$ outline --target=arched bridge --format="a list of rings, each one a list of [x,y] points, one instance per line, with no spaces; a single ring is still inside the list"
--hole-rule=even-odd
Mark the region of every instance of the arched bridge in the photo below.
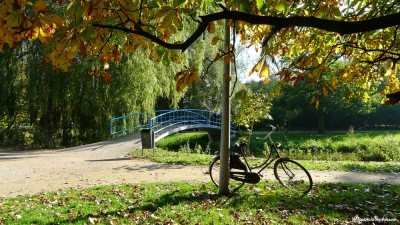
[[[159,140],[171,134],[185,130],[193,130],[195,129],[207,131],[211,140],[220,135],[221,125],[221,115],[217,113],[206,110],[194,109],[180,109],[176,110],[161,110],[150,113],[147,112],[143,113],[132,114],[111,119],[110,124],[110,133],[115,134],[137,130],[142,130],[142,141],[143,147],[150,148],[154,148],[154,144]],[[230,128],[233,130],[236,128],[232,127]]]

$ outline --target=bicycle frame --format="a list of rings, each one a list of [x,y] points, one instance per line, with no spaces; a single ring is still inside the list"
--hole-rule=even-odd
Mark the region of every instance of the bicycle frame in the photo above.
[[[241,154],[249,170],[249,172],[252,172],[253,169],[261,168],[257,173],[260,175],[262,171],[263,171],[273,162],[278,159],[282,158],[279,153],[277,143],[276,143],[272,140],[271,135],[276,129],[276,127],[272,125],[270,125],[270,126],[272,130],[263,138],[255,138],[259,140],[264,140],[269,139],[270,143],[271,143],[270,146],[271,149],[268,157],[262,164],[257,166],[251,167],[250,166],[247,160],[243,150],[243,147],[240,148]],[[272,155],[274,154],[275,156]]]
[[[247,144],[245,142],[239,143],[235,143],[236,152],[231,154],[230,157],[229,188],[235,191],[242,187],[245,183],[254,184],[259,183],[264,175],[260,174],[270,165],[275,161],[273,166],[273,170],[275,177],[279,182],[282,185],[294,191],[299,191],[306,195],[312,188],[312,179],[310,173],[302,165],[295,161],[280,155],[278,149],[280,146],[279,142],[273,142],[271,135],[277,129],[271,125],[269,126],[273,129],[263,138],[257,138],[265,141],[264,143],[269,144],[270,141],[270,150],[268,158],[259,165],[251,167],[246,157],[244,149]],[[219,182],[221,170],[220,169],[220,156],[216,156],[211,161],[209,167],[210,176],[213,183],[218,187],[220,186]],[[258,172],[253,172],[251,171],[260,168]]]

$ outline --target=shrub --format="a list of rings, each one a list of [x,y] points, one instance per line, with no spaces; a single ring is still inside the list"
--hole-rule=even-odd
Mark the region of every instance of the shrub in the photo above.
[[[16,147],[24,147],[28,146],[32,144],[32,129],[31,127],[19,126],[15,126],[4,132],[0,133],[0,142],[3,147],[11,147],[9,146]]]
[[[379,141],[377,142],[373,142],[368,145],[365,150],[361,152],[361,160],[364,161],[400,161],[400,158],[399,143],[393,136],[389,135],[387,135]]]

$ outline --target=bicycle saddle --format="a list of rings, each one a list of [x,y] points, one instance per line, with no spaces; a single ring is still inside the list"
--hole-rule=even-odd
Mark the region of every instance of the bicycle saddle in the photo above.
[[[278,142],[274,142],[274,144],[278,149],[281,145],[282,144]]]
[[[240,148],[245,146],[248,144],[245,142],[236,142],[234,143],[235,147],[236,148]]]

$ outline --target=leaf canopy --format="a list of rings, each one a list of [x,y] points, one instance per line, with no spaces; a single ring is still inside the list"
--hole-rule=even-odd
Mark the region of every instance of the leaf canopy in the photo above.
[[[171,62],[187,66],[180,56],[180,51],[184,51],[205,32],[212,35],[224,19],[229,19],[236,34],[247,47],[254,46],[261,55],[261,59],[250,73],[257,72],[266,84],[271,76],[270,65],[276,57],[290,59],[291,63],[276,74],[283,83],[291,83],[295,86],[307,76],[309,84],[320,87],[324,95],[328,95],[342,84],[359,87],[350,97],[368,98],[367,92],[381,84],[385,84],[383,95],[400,91],[399,73],[400,47],[399,33],[400,17],[400,5],[398,1],[369,0],[328,0],[320,1],[304,0],[294,1],[284,0],[228,1],[214,0],[142,0],[89,1],[77,0],[31,1],[3,0],[0,5],[0,52],[6,44],[12,47],[26,39],[33,41],[38,40],[48,46],[44,63],[51,63],[58,69],[67,70],[78,55],[87,56],[95,56],[105,63],[120,61],[123,54],[131,54],[140,48],[150,50],[149,58],[167,65]],[[186,67],[176,76],[177,90],[182,90],[187,84],[198,80],[197,72]],[[348,66],[327,81],[321,77],[336,61],[346,61]],[[231,62],[234,56],[230,52],[221,57],[226,62]],[[107,82],[111,81],[110,75],[104,71],[100,72]],[[196,29],[188,29],[187,24],[195,25]],[[216,44],[219,38],[213,38],[211,43]],[[186,39],[178,39],[179,34]],[[387,101],[392,104],[397,101]]]

